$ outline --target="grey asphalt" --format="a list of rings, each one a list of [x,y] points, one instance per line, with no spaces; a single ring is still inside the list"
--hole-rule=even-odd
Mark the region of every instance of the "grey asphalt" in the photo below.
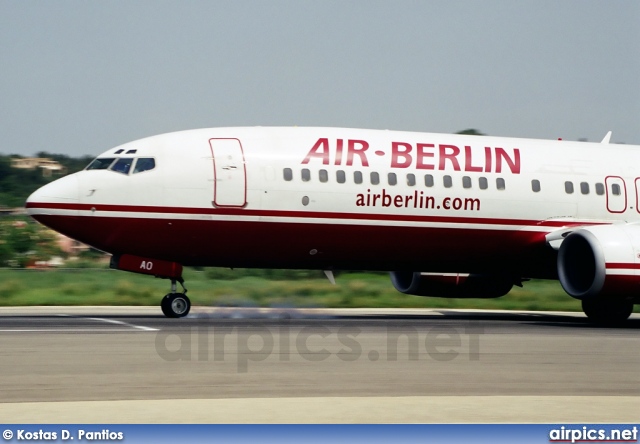
[[[601,413],[620,419],[640,407],[640,318],[636,315],[622,328],[594,327],[580,314],[556,313],[431,310],[276,310],[195,308],[187,319],[165,319],[157,308],[54,308],[0,309],[0,413],[13,414],[15,419],[87,420],[90,407],[110,411],[103,403],[110,403],[112,414],[104,419],[117,421],[128,407],[157,400],[152,410],[132,407],[125,420],[151,422],[164,417],[170,405],[217,407],[217,416],[188,415],[177,422],[224,420],[227,407],[236,406],[235,417],[251,422],[296,422],[300,421],[353,422],[420,420],[485,420],[527,422],[532,418],[549,419],[542,414],[554,412],[550,405],[584,413],[577,420]],[[413,409],[425,402],[442,407],[430,416],[401,415],[403,409]],[[528,400],[536,414],[516,408]],[[68,416],[54,416],[50,407],[54,404]],[[324,413],[314,415],[302,406],[314,406]],[[257,411],[253,414],[242,401],[248,399]],[[343,401],[333,417],[325,414]],[[363,408],[379,415],[361,417]],[[76,406],[72,414],[63,407]],[[437,416],[448,411],[450,416]]]

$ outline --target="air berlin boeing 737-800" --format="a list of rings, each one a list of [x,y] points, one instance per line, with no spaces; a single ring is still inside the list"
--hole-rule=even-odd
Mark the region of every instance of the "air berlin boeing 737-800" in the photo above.
[[[162,311],[169,317],[185,316],[191,307],[187,295],[176,291],[178,282],[183,286],[182,265],[199,266],[321,269],[332,279],[332,269],[389,270],[396,290],[411,295],[468,298],[498,298],[528,278],[559,279],[566,293],[581,300],[587,316],[596,321],[616,322],[626,319],[640,300],[640,172],[640,146],[609,145],[610,133],[601,144],[575,142],[335,128],[253,128],[202,129],[165,134],[136,141],[103,152],[83,171],[59,179],[33,192],[26,204],[29,214],[52,229],[113,255],[111,267],[171,279],[171,292],[162,299]]]

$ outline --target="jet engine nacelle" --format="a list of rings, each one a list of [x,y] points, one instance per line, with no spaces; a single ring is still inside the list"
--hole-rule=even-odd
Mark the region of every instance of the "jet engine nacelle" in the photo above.
[[[565,291],[572,297],[583,300],[587,300],[599,297],[630,298],[637,298],[640,290],[640,226],[633,224],[623,224],[619,225],[607,225],[582,228],[570,234],[563,240],[559,250],[557,267],[560,282]]]
[[[505,276],[477,274],[443,274],[397,271],[390,273],[392,283],[397,290],[408,295],[454,298],[496,298],[506,295],[511,289],[514,281]]]

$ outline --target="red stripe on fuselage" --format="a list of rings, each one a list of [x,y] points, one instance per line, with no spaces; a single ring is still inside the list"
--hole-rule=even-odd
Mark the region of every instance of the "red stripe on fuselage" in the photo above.
[[[200,208],[153,206],[143,206],[88,204],[56,203],[46,203],[30,202],[26,204],[26,208],[56,209],[63,210],[106,212],[151,213],[234,216],[268,217],[348,220],[367,220],[411,222],[422,222],[499,225],[549,227],[563,227],[587,225],[583,222],[551,220],[539,220],[463,217],[437,216],[425,216],[390,214],[331,212],[297,211],[277,210],[242,209],[236,208]]]
[[[609,269],[626,269],[635,270],[640,269],[640,263],[606,263],[606,268]]]
[[[334,224],[319,222],[270,222],[155,218],[41,215],[33,216],[45,225],[104,251],[116,254],[129,254],[177,262],[188,265],[235,267],[389,270],[403,270],[445,272],[512,271],[516,274],[531,277],[555,277],[555,252],[546,245],[543,232],[511,230],[462,229],[458,228],[348,224]]]

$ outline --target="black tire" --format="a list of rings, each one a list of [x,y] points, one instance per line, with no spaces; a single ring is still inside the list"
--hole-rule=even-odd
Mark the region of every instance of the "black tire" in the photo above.
[[[163,298],[161,302],[161,308],[163,313],[166,317],[173,318],[179,318],[187,316],[189,312],[191,307],[191,303],[189,298],[185,294],[179,293],[172,294],[170,293]]]
[[[621,325],[627,320],[633,311],[633,303],[628,301],[622,300],[587,299],[582,301],[582,307],[584,312],[591,321],[598,324],[610,326]]]
[[[174,317],[171,312],[170,303],[171,305],[170,298],[173,295],[170,293],[166,295],[165,295],[161,301],[161,307],[163,314],[167,317]]]

